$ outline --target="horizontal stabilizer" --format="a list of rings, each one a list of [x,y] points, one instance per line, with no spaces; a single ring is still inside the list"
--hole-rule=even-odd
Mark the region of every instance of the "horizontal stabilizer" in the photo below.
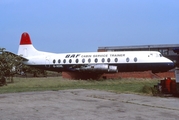
[[[3,51],[6,53],[11,55],[15,57],[20,57],[23,61],[27,61],[29,60],[21,56],[8,51]]]

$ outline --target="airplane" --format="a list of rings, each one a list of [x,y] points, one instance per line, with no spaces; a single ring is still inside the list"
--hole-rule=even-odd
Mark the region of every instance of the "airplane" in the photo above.
[[[91,52],[69,53],[56,53],[40,51],[36,49],[33,45],[29,35],[26,31],[21,36],[20,44],[19,46],[17,55],[18,55],[23,58],[23,63],[29,66],[31,66],[46,70],[60,72],[77,72],[82,74],[85,73],[109,73],[126,72],[143,71],[147,71],[151,70],[154,73],[161,72],[165,72],[170,70],[174,68],[174,63],[170,60],[162,55],[160,52],[156,51],[123,51],[101,52]]]

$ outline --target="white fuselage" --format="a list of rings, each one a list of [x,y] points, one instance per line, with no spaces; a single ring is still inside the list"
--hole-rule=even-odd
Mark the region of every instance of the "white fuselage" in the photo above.
[[[96,52],[78,53],[66,53],[60,54],[48,53],[44,53],[40,55],[34,56],[25,57],[30,60],[26,62],[26,63],[30,65],[42,65],[46,64],[55,65],[71,65],[76,64],[74,65],[89,64],[116,64],[135,63],[164,63],[169,62],[167,63],[172,63],[172,61],[162,56],[159,52],[153,51],[135,51],[128,52]]]

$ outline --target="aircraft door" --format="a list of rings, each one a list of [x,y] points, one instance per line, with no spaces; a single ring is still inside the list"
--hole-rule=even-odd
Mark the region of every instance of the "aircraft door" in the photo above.
[[[50,58],[51,57],[47,56],[45,58],[45,67],[50,68]]]

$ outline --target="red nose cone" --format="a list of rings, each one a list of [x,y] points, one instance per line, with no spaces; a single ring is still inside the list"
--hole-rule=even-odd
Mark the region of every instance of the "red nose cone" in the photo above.
[[[20,45],[32,44],[30,38],[29,34],[25,32],[21,35],[21,38]]]

